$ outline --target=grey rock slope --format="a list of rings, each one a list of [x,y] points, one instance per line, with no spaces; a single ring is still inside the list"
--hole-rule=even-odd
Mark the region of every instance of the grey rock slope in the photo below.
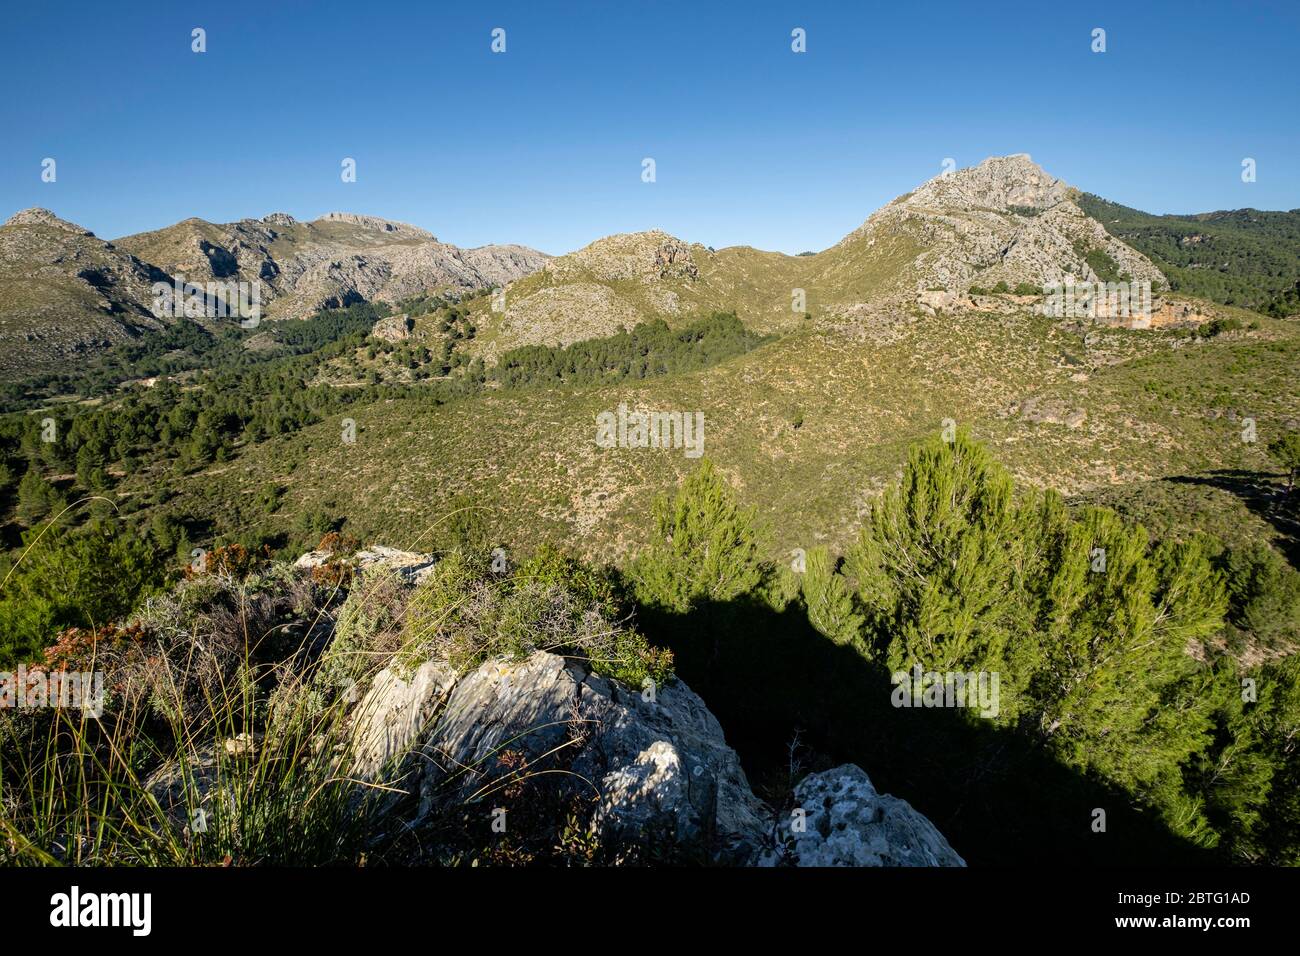
[[[794,789],[794,811],[780,819],[775,848],[764,852],[759,861],[761,865],[788,865],[808,867],[871,866],[964,866],[964,862],[930,821],[901,799],[877,793],[865,771],[851,764],[808,776]]]
[[[1003,280],[1013,287],[1023,281],[1039,287],[1053,282],[1102,280],[1088,259],[1103,254],[1129,279],[1168,285],[1159,269],[1143,255],[1111,236],[1077,204],[1078,191],[1044,171],[1026,153],[990,158],[976,166],[937,176],[878,210],[863,225],[840,242],[840,248],[907,238],[920,251],[908,268],[899,272],[899,291],[936,289],[964,293],[972,283],[988,288]]]
[[[796,793],[807,827],[790,823],[797,814],[776,813],[753,793],[737,758],[705,703],[682,681],[639,692],[597,675],[581,664],[539,651],[520,661],[492,659],[458,680],[447,666],[428,661],[404,676],[392,667],[380,673],[358,705],[353,729],[362,777],[395,781],[419,794],[418,807],[408,825],[416,826],[441,805],[490,801],[510,780],[521,754],[526,767],[554,770],[554,786],[595,794],[590,826],[602,841],[651,841],[730,864],[816,866],[965,865],[930,822],[904,801],[876,794],[864,772],[852,764],[806,778]]]
[[[283,212],[223,225],[192,218],[165,229],[124,237],[117,244],[168,272],[195,282],[235,279],[262,282],[262,299],[269,317],[301,317],[323,307],[336,307],[360,301],[393,301],[432,289],[473,289],[514,281],[545,265],[548,255],[517,245],[493,245],[466,250],[440,241],[424,229],[370,216],[335,211],[311,222],[299,222]]]
[[[143,330],[163,327],[151,313],[153,281],[167,281],[158,269],[112,243],[97,238],[91,231],[57,217],[46,209],[34,208],[15,213],[0,229],[0,374],[13,374],[48,368],[68,368],[100,349],[125,340]]]
[[[441,241],[423,229],[370,216],[336,212],[303,224],[284,212],[224,225],[192,218],[160,230],[133,235],[109,243],[41,208],[17,212],[0,229],[0,375],[7,377],[70,367],[68,363],[89,360],[96,352],[172,321],[153,314],[152,283],[257,283],[263,318],[304,318],[317,310],[364,301],[392,301],[431,290],[463,291],[508,283],[541,268],[551,257],[519,245],[493,245],[465,250]]]
[[[489,361],[502,349],[529,344],[564,345],[657,318],[672,323],[714,310],[736,311],[747,324],[762,331],[779,332],[799,327],[803,312],[838,326],[882,328],[915,309],[974,309],[967,290],[1025,283],[1038,289],[1053,283],[1129,280],[1167,287],[1165,278],[1151,261],[1113,236],[1078,205],[1079,191],[1044,171],[1025,154],[997,157],[934,178],[887,204],[832,247],[814,254],[791,256],[739,246],[714,250],[655,230],[609,236],[548,262],[543,269],[508,286],[502,315],[478,304],[478,325],[494,331],[477,345]],[[792,293],[802,291],[803,305],[794,309]]]

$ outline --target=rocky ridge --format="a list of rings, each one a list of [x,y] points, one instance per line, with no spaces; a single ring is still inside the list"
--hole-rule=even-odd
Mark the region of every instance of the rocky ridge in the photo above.
[[[229,224],[212,224],[194,218],[162,230],[122,238],[118,243],[171,274],[181,274],[194,283],[232,279],[262,282],[262,300],[270,318],[302,317],[321,308],[338,307],[361,301],[393,301],[433,289],[477,289],[512,281],[540,268],[550,257],[519,245],[492,245],[467,250],[442,242],[424,229],[371,216],[336,211],[304,224],[283,213]]]
[[[1075,189],[1046,173],[1025,154],[990,158],[974,167],[940,175],[882,208],[842,241],[841,246],[873,241],[884,235],[901,234],[910,237],[924,250],[900,277],[897,291],[943,290],[963,294],[973,283],[988,288],[1002,281],[1013,287],[1022,282],[1040,287],[1053,283],[1103,280],[1087,260],[1088,253],[1104,253],[1128,279],[1168,287],[1164,275],[1147,258],[1113,237],[1077,205]]]
[[[517,764],[504,758],[520,754],[529,770],[557,771],[555,787],[596,796],[588,823],[602,842],[655,840],[680,853],[733,865],[855,866],[961,866],[965,864],[931,823],[903,800],[876,793],[864,771],[851,764],[806,777],[796,789],[794,810],[779,813],[753,794],[738,759],[706,704],[680,679],[656,689],[634,690],[592,672],[587,665],[538,651],[521,661],[494,658],[460,679],[444,664],[425,662],[404,676],[393,667],[380,673],[358,705],[355,732],[362,770],[369,779],[416,790],[418,802],[403,824],[415,828],[442,804],[453,802],[487,803],[507,785]]]
[[[151,264],[42,208],[21,210],[0,227],[0,373],[15,373],[84,357],[145,330],[162,328],[163,323],[152,314],[152,282],[167,281],[167,276]]]
[[[21,210],[0,227],[0,345],[0,372],[28,372],[55,366],[70,358],[81,358],[171,321],[154,315],[152,283],[257,283],[263,318],[303,318],[322,308],[334,308],[364,301],[390,302],[432,290],[464,291],[508,283],[541,268],[551,257],[520,245],[493,245],[465,250],[441,241],[424,229],[371,216],[334,212],[306,224],[283,212],[223,225],[192,218],[168,227],[107,242],[44,209]]]
[[[538,273],[507,285],[504,315],[484,315],[481,324],[494,324],[500,333],[486,350],[533,344],[559,345],[612,332],[652,318],[681,321],[710,310],[736,311],[748,323],[766,332],[794,328],[806,312],[830,328],[859,326],[863,316],[986,307],[968,294],[972,287],[1032,285],[1038,290],[1053,283],[1113,281],[1151,282],[1154,291],[1153,314],[1161,315],[1159,292],[1169,284],[1153,262],[1112,236],[1077,204],[1078,191],[1041,169],[1027,154],[990,158],[976,166],[939,175],[883,207],[833,247],[812,255],[793,257],[738,246],[716,251],[657,230],[607,236],[573,253],[549,261]],[[1104,311],[1101,320],[1129,325]],[[803,308],[795,305],[796,290],[802,291]]]

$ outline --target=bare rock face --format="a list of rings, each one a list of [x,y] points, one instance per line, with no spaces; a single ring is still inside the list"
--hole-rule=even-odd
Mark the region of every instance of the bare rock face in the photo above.
[[[62,219],[49,210],[37,206],[18,211],[3,224],[7,226],[45,226],[59,229],[80,236],[92,237],[94,233],[78,225]]]
[[[553,753],[572,775],[570,785],[596,789],[600,795],[591,823],[603,839],[634,839],[646,833],[669,839],[679,846],[706,848],[719,859],[735,861],[752,855],[765,832],[764,806],[753,794],[733,750],[726,744],[720,725],[698,697],[680,680],[656,690],[653,701],[552,654],[537,652],[522,662],[490,661],[458,683],[420,751],[428,762],[420,787],[425,809],[451,786],[461,800],[490,792],[506,770],[499,760],[506,749],[522,753],[531,764]]]
[[[493,659],[456,681],[442,665],[428,662],[404,678],[390,669],[381,673],[357,708],[353,731],[358,751],[367,757],[361,772],[373,775],[383,768],[405,788],[420,794],[412,824],[416,826],[441,804],[490,801],[522,763],[531,770],[555,770],[554,786],[594,796],[589,824],[601,842],[662,841],[728,864],[851,865],[963,865],[930,823],[901,800],[876,795],[863,771],[851,765],[807,779],[803,799],[814,824],[834,809],[830,832],[836,837],[817,850],[811,843],[773,839],[777,815],[753,793],[738,759],[706,704],[680,680],[642,693],[595,674],[582,664],[543,651],[519,661]],[[813,805],[840,777],[855,783],[855,805],[816,811]],[[854,811],[869,796],[885,817]],[[392,759],[409,747],[414,756],[396,767]]]
[[[1050,208],[1068,199],[1070,191],[1068,185],[1052,176],[1032,161],[1031,156],[1022,153],[990,158],[974,167],[943,174],[930,180],[912,194],[907,201],[915,205],[942,208],[958,207],[1004,209],[1020,206],[1042,210]]]
[[[500,285],[537,271],[550,257],[517,244],[464,249],[439,241],[431,232],[412,225],[355,213],[333,212],[311,222],[300,222],[283,212],[223,225],[192,219],[161,230],[125,237],[118,244],[166,272],[200,284],[222,278],[261,283],[261,298],[269,318],[304,317],[321,308],[337,308],[364,301],[392,302],[433,289],[470,290]]]
[[[343,212],[330,212],[320,218],[320,222],[336,222],[359,226],[363,229],[436,241],[432,233],[408,224],[387,220],[379,217]]]
[[[405,678],[391,667],[377,674],[359,705],[354,721],[354,769],[360,778],[368,780],[379,776],[392,761],[404,754],[431,719],[457,678],[454,671],[445,664],[428,660]]]
[[[418,583],[433,568],[437,558],[431,554],[405,551],[383,545],[374,545],[346,556],[348,563],[357,571],[382,569],[393,573],[407,582]],[[312,550],[301,555],[294,563],[295,568],[310,570],[325,564],[335,557],[343,557],[327,550]]]
[[[681,279],[692,281],[698,278],[699,272],[690,245],[658,229],[645,232],[613,235],[596,241],[576,252],[552,261],[547,268],[558,280],[593,279],[603,282],[633,280],[648,284],[667,279]]]
[[[1088,258],[1104,256],[1127,281],[1169,285],[1153,262],[1112,236],[1076,204],[1074,190],[1033,163],[1027,154],[990,158],[976,166],[943,174],[881,208],[839,245],[904,237],[922,251],[898,279],[916,292],[937,288],[964,294],[972,284],[990,287],[1003,280],[1013,287],[1023,281],[1039,287],[1054,283],[1100,281]]]
[[[928,290],[917,294],[917,304],[925,311],[930,314],[952,308],[965,300],[966,297],[952,291]]]
[[[794,802],[796,810],[780,822],[775,849],[764,854],[760,865],[816,867],[903,866],[965,866],[964,862],[929,820],[900,798],[878,794],[864,770],[850,764],[806,777],[795,789]]]
[[[402,772],[405,786],[419,789],[418,822],[441,802],[488,799],[511,774],[511,756],[521,755],[530,767],[564,768],[555,785],[598,794],[590,824],[603,839],[636,839],[653,833],[680,846],[706,849],[719,860],[744,861],[756,853],[768,828],[765,806],[751,791],[734,751],[726,744],[719,724],[697,696],[680,680],[644,695],[593,674],[577,663],[539,651],[521,661],[493,659],[449,686],[441,666],[426,662],[408,679],[397,678],[390,669],[380,674],[358,707],[354,736],[367,761],[362,770],[373,772],[403,747],[415,744],[419,754]]]
[[[1072,429],[1080,428],[1088,417],[1084,408],[1071,408],[1059,401],[1034,396],[1026,399],[1012,410],[1026,420],[1038,424],[1048,424],[1063,425]]]
[[[381,340],[391,342],[399,342],[409,339],[414,323],[408,315],[404,313],[399,315],[385,317],[377,321],[370,332],[372,336]]]
[[[0,372],[21,374],[67,364],[147,331],[161,329],[173,318],[154,314],[153,284],[253,284],[265,319],[304,318],[321,309],[372,301],[392,302],[431,290],[467,291],[502,285],[540,269],[551,257],[527,247],[512,245],[463,249],[440,242],[427,230],[370,216],[336,212],[305,224],[282,212],[222,225],[191,218],[162,229],[124,237],[111,244],[41,208],[17,212],[0,229]]]
[[[0,229],[0,375],[23,375],[49,367],[68,367],[69,362],[128,339],[142,331],[162,328],[164,323],[152,314],[154,281],[169,281],[166,275],[122,249],[100,239],[90,231],[37,207],[14,214]]]

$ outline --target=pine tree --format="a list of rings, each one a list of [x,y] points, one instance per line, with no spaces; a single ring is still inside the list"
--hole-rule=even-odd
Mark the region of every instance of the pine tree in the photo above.
[[[1286,647],[1300,641],[1300,574],[1291,568],[1284,558],[1267,544],[1256,543],[1251,546],[1229,550],[1224,561],[1225,576],[1231,599],[1229,621],[1238,637],[1250,637],[1265,648]]]
[[[919,663],[927,670],[956,671],[998,668],[1016,603],[1013,587],[1019,525],[1010,476],[963,430],[950,442],[935,439],[912,448],[901,482],[873,503],[859,540],[848,556],[847,569],[856,586],[874,641],[881,647],[892,670],[906,670]]]
[[[1300,469],[1300,432],[1291,431],[1286,433],[1269,444],[1267,448],[1272,457],[1280,464],[1287,473],[1287,489],[1288,496],[1293,490],[1297,473]]]
[[[634,562],[631,572],[638,601],[683,614],[698,601],[726,602],[757,590],[770,570],[760,556],[760,534],[753,509],[740,508],[732,491],[708,459],[702,459],[698,468],[688,476],[675,496],[661,496],[654,504],[656,535],[652,548]]]
[[[19,484],[17,514],[24,523],[31,525],[41,520],[52,512],[59,501],[59,496],[53,487],[43,479],[35,468],[29,468]]]
[[[1222,627],[1227,597],[1220,577],[1213,569],[1201,541],[1162,544],[1153,550],[1144,528],[1126,523],[1111,510],[1088,508],[1066,528],[1055,566],[1036,593],[1045,626],[1039,636],[1043,663],[1032,684],[1041,731],[1054,751],[1069,765],[1100,773],[1134,791],[1155,786],[1207,742],[1209,712],[1201,697],[1183,695],[1181,687],[1202,668],[1187,652],[1190,643],[1206,640]]]
[[[1198,689],[1206,668],[1186,652],[1190,645],[1203,644],[1223,627],[1226,592],[1203,541],[1168,542],[1152,548],[1146,531],[1109,510],[1093,508],[1072,516],[1056,494],[1016,493],[1008,474],[962,431],[951,442],[931,441],[912,450],[900,484],[874,503],[847,567],[867,616],[867,630],[892,671],[993,672],[1000,676],[999,723],[1031,729],[1063,762],[1156,798],[1190,835],[1207,824],[1182,798],[1179,765],[1208,745],[1213,707]]]
[[[862,643],[863,616],[855,608],[849,586],[843,576],[838,573],[837,563],[831,558],[827,547],[816,547],[807,552],[805,571],[801,578],[801,595],[810,622],[817,631],[839,644],[855,645],[865,650],[867,646]]]

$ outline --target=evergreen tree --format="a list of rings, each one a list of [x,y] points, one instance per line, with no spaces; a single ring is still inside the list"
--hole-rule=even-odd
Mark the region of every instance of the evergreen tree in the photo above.
[[[1254,639],[1261,647],[1269,649],[1292,646],[1300,639],[1300,575],[1272,548],[1261,542],[1247,547],[1229,550],[1224,559],[1225,578],[1230,597],[1228,618],[1234,637]]]
[[[1287,473],[1287,493],[1290,494],[1294,487],[1297,471],[1300,471],[1300,432],[1291,431],[1286,433],[1272,442],[1267,447],[1269,452]]]
[[[10,568],[3,569],[8,578],[0,598],[0,632],[4,637],[0,660],[29,657],[52,643],[57,631],[68,626],[99,627],[125,617],[143,596],[162,584],[161,566],[147,543],[116,525],[108,523],[73,533],[50,533],[36,542],[36,531],[25,532],[23,558],[10,574]]]
[[[19,484],[17,512],[20,519],[29,526],[43,519],[56,510],[56,506],[62,506],[61,498],[53,487],[39,473],[34,467],[29,469]]]
[[[675,495],[659,497],[654,506],[655,538],[650,550],[635,561],[631,570],[637,599],[645,604],[684,614],[698,601],[727,602],[757,590],[770,570],[760,556],[760,533],[753,510],[740,508],[731,489],[709,460],[703,458],[698,468],[687,477]]]
[[[1153,549],[1145,530],[1104,509],[1092,508],[1072,517],[1056,494],[1015,493],[1009,476],[963,431],[950,442],[933,440],[912,450],[901,482],[873,504],[848,566],[867,616],[867,632],[894,673],[919,665],[926,671],[998,673],[1000,686],[999,723],[1032,730],[1066,764],[1099,775],[1160,803],[1172,821],[1190,836],[1208,825],[1195,806],[1183,801],[1178,767],[1208,744],[1212,722],[1213,702],[1202,690],[1208,671],[1186,651],[1214,636],[1222,628],[1227,594],[1202,540],[1162,543]]]
[[[848,556],[848,571],[855,580],[872,638],[893,671],[908,670],[915,664],[941,671],[998,670],[1018,600],[1013,590],[1016,568],[1018,525],[1011,478],[964,429],[950,442],[935,439],[912,448],[900,485],[891,487],[872,505],[858,543]]]
[[[844,577],[837,573],[837,562],[832,559],[826,547],[816,547],[807,552],[805,570],[800,580],[802,600],[810,622],[817,631],[837,643],[857,646],[866,649],[862,641],[863,616],[855,608],[852,595]]]

